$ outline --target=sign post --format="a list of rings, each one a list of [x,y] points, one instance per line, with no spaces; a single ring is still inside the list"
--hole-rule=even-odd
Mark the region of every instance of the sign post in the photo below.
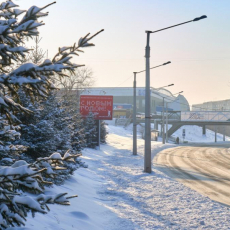
[[[100,120],[96,120],[96,127],[97,135],[96,140],[98,148],[100,149],[100,140],[101,126],[100,128],[101,124]]]
[[[184,128],[182,132],[183,141],[184,143],[185,135],[185,130]]]
[[[80,112],[83,118],[85,118],[87,117],[89,113],[93,113],[95,121],[96,119],[97,121],[97,127],[98,139],[97,137],[98,143],[98,147],[100,148],[100,128],[101,123],[100,120],[112,120],[113,108],[113,96],[109,96],[105,95],[101,96],[102,95],[81,95],[80,98]]]

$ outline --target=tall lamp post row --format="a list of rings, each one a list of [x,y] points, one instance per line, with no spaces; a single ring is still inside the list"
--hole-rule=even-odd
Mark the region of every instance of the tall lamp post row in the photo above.
[[[151,173],[152,169],[151,168],[151,138],[150,133],[151,135],[150,118],[150,45],[149,47],[150,34],[158,32],[175,27],[192,22],[195,22],[208,17],[204,15],[203,16],[195,18],[195,19],[178,24],[168,27],[154,31],[146,31],[147,35],[147,42],[145,50],[146,66],[146,77],[145,96],[145,142],[144,161],[144,171],[148,173]]]
[[[167,97],[161,97],[163,98],[163,102],[162,113],[163,111],[162,119],[163,121],[164,111],[164,99]],[[175,84],[171,84],[166,87],[172,86]],[[162,126],[161,127],[161,133],[163,133]],[[159,89],[166,88],[164,87],[159,87],[161,88],[157,88]]]
[[[137,155],[137,138],[136,121],[136,74],[141,73],[146,71],[144,70],[138,72],[134,72],[134,76],[133,89],[133,155]],[[164,63],[160,65],[153,67],[149,68],[151,69],[154,69],[159,67],[164,66],[171,63],[170,61],[165,63]],[[167,85],[169,86],[173,85],[172,83],[171,85]],[[168,86],[163,86],[166,87]],[[163,88],[162,86],[161,88]]]
[[[166,143],[168,143],[168,103],[170,102],[167,102],[166,105]],[[173,95],[179,94],[184,92],[182,91],[174,94]]]

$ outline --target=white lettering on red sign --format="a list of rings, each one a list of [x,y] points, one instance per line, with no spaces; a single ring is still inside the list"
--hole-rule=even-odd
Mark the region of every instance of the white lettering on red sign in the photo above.
[[[83,117],[85,117],[90,113],[88,112],[93,112],[95,116],[95,119],[107,120],[111,120],[112,119],[113,101],[113,96],[105,96],[87,95],[82,95],[80,98],[80,111]]]

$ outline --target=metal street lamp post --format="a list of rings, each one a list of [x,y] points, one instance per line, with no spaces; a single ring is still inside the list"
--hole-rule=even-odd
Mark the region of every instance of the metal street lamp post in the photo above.
[[[133,89],[133,155],[137,155],[137,137],[136,122],[136,72],[134,72],[134,76]]]
[[[144,70],[138,72],[134,72],[134,76],[133,89],[133,155],[137,155],[137,138],[136,121],[136,74],[141,73],[146,71]],[[171,63],[170,61],[165,63],[164,63],[160,65],[153,67],[149,68],[152,69],[157,68],[163,66],[164,66]],[[161,87],[162,88],[174,85],[172,84],[170,85],[169,85]]]
[[[168,101],[166,104],[166,143],[168,143]]]
[[[162,114],[161,113],[162,117],[161,121],[162,121],[161,125],[161,129],[162,143],[165,144],[165,136],[163,134],[165,133],[165,129],[164,124],[165,123],[164,120],[165,120],[164,117],[164,101],[165,97],[163,97],[163,101]],[[174,86],[174,84],[172,84],[158,88],[158,90],[159,90],[166,87]]]
[[[162,116],[162,123],[161,128],[162,140],[162,144],[165,144],[165,115],[164,113],[165,109],[164,111],[165,106],[164,108],[165,102],[165,98],[167,97],[163,97],[163,101]],[[172,85],[174,85],[173,83]]]
[[[166,102],[166,143],[168,143],[168,103],[170,102]],[[183,91],[181,91],[172,95],[176,95],[182,93],[183,93]]]
[[[150,36],[151,33],[155,33],[178,26],[188,23],[198,21],[207,18],[207,16],[203,15],[203,16],[196,18],[192,20],[188,21],[178,24],[168,27],[155,31],[146,31],[147,35],[147,42],[145,50],[146,66],[146,78],[145,97],[145,142],[144,161],[144,172],[151,173],[151,139],[150,114],[150,48],[149,44]]]
[[[164,101],[165,97],[163,97],[163,107],[162,112],[163,110],[162,119],[162,126],[161,124],[162,129],[161,127],[162,133],[162,143],[165,144],[165,127],[164,122],[165,124],[164,119],[165,121],[164,116]]]

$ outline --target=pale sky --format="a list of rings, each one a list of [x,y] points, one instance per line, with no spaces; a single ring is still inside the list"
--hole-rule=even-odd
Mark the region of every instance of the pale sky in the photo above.
[[[157,33],[151,35],[150,42],[151,52],[150,67],[169,61],[173,63],[151,71],[151,87],[158,87],[172,83],[176,85],[169,88],[173,94],[183,90],[185,96],[190,104],[201,103],[206,101],[230,99],[230,0],[109,0],[58,0],[56,4],[49,7],[44,11],[49,11],[49,16],[42,19],[46,25],[40,28],[42,40],[41,47],[49,52],[49,58],[53,57],[59,47],[71,45],[89,32],[93,34],[101,29],[106,29],[93,40],[95,47],[85,49],[85,53],[74,59],[76,64],[84,64],[92,69],[96,78],[95,87],[133,87],[133,72],[145,70],[145,62],[146,30],[156,30],[176,24],[191,20],[202,15],[207,15],[207,19],[191,23]],[[15,3],[19,4],[21,9],[27,9],[32,5],[43,6],[53,1],[44,0],[14,0]],[[145,73],[137,75],[137,86],[145,86]]]

